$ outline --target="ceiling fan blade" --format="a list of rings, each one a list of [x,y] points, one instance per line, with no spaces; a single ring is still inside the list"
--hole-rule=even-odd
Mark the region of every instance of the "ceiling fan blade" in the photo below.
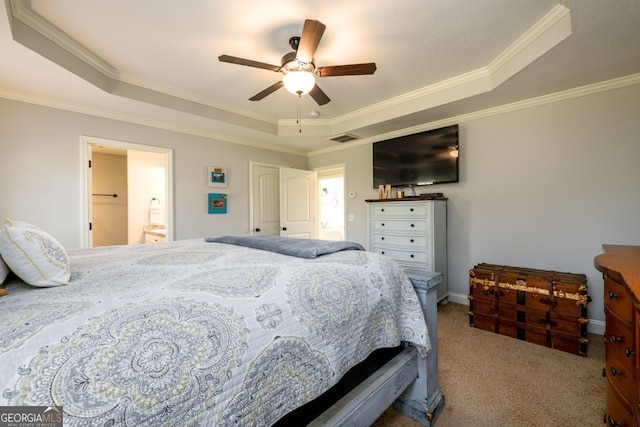
[[[280,88],[283,87],[283,82],[279,81],[260,92],[249,99],[251,101],[258,101],[264,98],[270,94],[274,92]]]
[[[227,55],[222,55],[217,58],[222,62],[231,63],[246,66],[258,68],[265,69],[277,72],[279,72],[281,68],[280,66],[273,65],[256,61],[231,56]]]
[[[338,76],[355,75],[361,75],[374,74],[377,68],[375,63],[366,63],[362,64],[341,65],[335,66],[319,67],[317,71],[320,77]]]
[[[317,84],[313,87],[313,88],[309,93],[310,96],[315,100],[318,105],[322,105],[326,104],[330,102],[330,98],[321,90]]]
[[[325,25],[316,20],[305,20],[297,51],[296,59],[301,62],[308,63],[312,62],[314,55],[326,27]]]

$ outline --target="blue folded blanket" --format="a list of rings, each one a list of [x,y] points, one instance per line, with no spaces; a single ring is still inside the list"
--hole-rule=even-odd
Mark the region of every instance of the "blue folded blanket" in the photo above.
[[[273,235],[254,236],[252,235],[226,235],[218,237],[209,237],[205,238],[205,242],[217,242],[237,245],[275,252],[282,254],[304,258],[312,259],[322,255],[345,250],[365,250],[363,246],[356,242],[344,241],[331,241],[315,239],[304,239],[290,238]]]

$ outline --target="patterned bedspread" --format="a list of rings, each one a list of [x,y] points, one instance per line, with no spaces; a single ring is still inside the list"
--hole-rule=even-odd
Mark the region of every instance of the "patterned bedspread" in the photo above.
[[[65,426],[268,425],[330,388],[347,371],[375,349],[399,345],[400,340],[412,341],[428,351],[430,343],[420,305],[409,280],[395,262],[366,251],[344,251],[309,260],[199,239],[152,245],[120,246],[71,251],[72,280],[69,285],[51,288],[34,288],[15,280],[5,285],[9,295],[0,297],[0,406],[27,405],[63,405]]]

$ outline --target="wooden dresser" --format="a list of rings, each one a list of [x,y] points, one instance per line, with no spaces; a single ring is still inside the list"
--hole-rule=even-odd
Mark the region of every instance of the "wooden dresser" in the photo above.
[[[374,199],[366,200],[369,204],[369,251],[385,255],[397,261],[404,269],[411,278],[413,272],[435,272],[442,273],[443,278],[438,290],[438,302],[448,297],[447,272],[446,198],[416,198],[386,199]]]
[[[638,355],[640,351],[640,246],[603,245],[604,253],[595,258],[594,265],[604,276],[604,306],[606,319],[605,342],[605,366],[603,374],[607,379],[607,412],[605,416],[606,426],[640,426],[640,359]]]

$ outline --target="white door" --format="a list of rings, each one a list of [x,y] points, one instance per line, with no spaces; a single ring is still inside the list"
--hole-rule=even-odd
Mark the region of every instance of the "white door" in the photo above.
[[[316,173],[312,171],[301,170],[285,168],[280,168],[280,236],[299,238],[316,238],[317,234],[316,219]]]
[[[278,235],[280,232],[280,168],[276,166],[271,166],[255,164],[251,165],[252,181],[252,193],[251,234],[260,235]]]

